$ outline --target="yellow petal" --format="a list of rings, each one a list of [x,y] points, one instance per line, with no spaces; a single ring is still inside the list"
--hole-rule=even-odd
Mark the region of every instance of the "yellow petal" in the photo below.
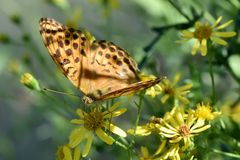
[[[119,116],[127,111],[127,109],[125,108],[121,108],[123,109],[120,109],[116,111],[112,112],[107,112],[109,111],[105,112],[104,119],[109,118],[111,118]]]
[[[105,128],[109,129],[112,133],[119,135],[121,137],[126,137],[127,136],[126,132],[121,129],[118,127],[112,124],[110,124],[110,126],[107,124],[106,123]]]
[[[72,148],[76,147],[79,143],[81,143],[82,140],[86,131],[84,128],[85,127],[79,127],[81,128],[74,129],[71,133],[69,137],[69,144],[71,148]]]
[[[192,55],[195,55],[198,49],[199,49],[200,43],[197,39],[192,49]]]
[[[160,130],[161,131],[160,134],[162,134],[167,137],[169,137],[167,138],[173,137],[179,134],[177,133],[178,131],[177,130],[173,130],[165,127],[161,127]]]
[[[169,149],[170,154],[169,155],[169,156],[174,157],[177,153],[178,155],[179,145],[180,144],[176,144],[172,147],[170,148],[172,149]]]
[[[180,101],[184,104],[189,104],[191,102],[185,97],[181,96],[177,96],[177,97],[179,100]]]
[[[80,148],[78,147],[77,146],[74,150],[74,157],[73,155],[74,159],[72,160],[80,160]]]
[[[114,139],[103,131],[101,128],[99,128],[95,131],[96,133],[96,134],[101,140],[110,145],[112,145],[114,141]]]
[[[196,117],[194,113],[196,112],[191,109],[190,111],[189,109],[188,117],[186,123],[187,127],[188,126],[193,126],[194,122],[195,124]],[[191,130],[192,128],[192,127],[189,129]]]
[[[115,110],[112,114],[112,117],[116,117],[119,116],[127,111],[127,109],[125,108],[121,108],[123,109],[120,109],[116,111]]]
[[[184,123],[184,116],[181,112],[177,112],[175,115],[176,118],[175,119],[179,125],[185,124]]]
[[[222,29],[226,27],[232,23],[233,21],[234,20],[229,20],[229,21],[215,28],[218,30]]]
[[[77,109],[76,113],[81,117],[79,118],[82,118],[83,120],[84,116],[84,112],[80,109]]]
[[[196,129],[196,128],[200,128],[200,127],[204,126],[205,122],[205,120],[203,119],[198,119],[196,123],[192,126],[191,125],[190,131],[192,131]]]
[[[222,16],[218,17],[218,18],[211,27],[211,28],[215,28],[219,23],[222,19]]]
[[[216,37],[211,37],[211,40],[216,43],[221,45],[226,46],[227,44],[228,43],[224,40],[220,38]]]
[[[151,87],[147,89],[145,93],[145,95],[148,95],[152,97],[153,98],[156,96],[154,87]]]
[[[117,102],[113,104],[109,109],[110,112],[114,111],[120,104],[120,102]]]
[[[85,157],[87,156],[90,150],[92,143],[93,139],[93,135],[92,132],[88,132],[87,136],[86,134],[87,142],[84,147],[83,151],[82,156]]]
[[[177,88],[178,91],[181,92],[186,90],[190,90],[188,89],[192,88],[193,84],[192,83],[188,83],[182,86]]]
[[[76,124],[84,124],[84,120],[76,119],[74,119],[70,121],[71,123]]]
[[[179,82],[180,78],[180,73],[179,72],[175,74],[174,79],[172,85],[173,86],[174,86]]]
[[[168,100],[170,96],[166,94],[167,95],[165,95],[161,97],[161,101],[163,104]]]
[[[202,56],[206,56],[207,52],[207,40],[205,39],[204,38],[201,42],[201,54]]]
[[[130,134],[134,135],[134,131],[136,135],[143,136],[147,136],[151,134],[151,131],[148,127],[144,126],[137,126],[136,131],[133,129],[129,129],[127,132]]]
[[[181,31],[182,36],[181,34],[181,36],[185,39],[189,39],[193,38],[194,34],[193,32],[186,30],[185,30]]]
[[[174,138],[169,141],[171,143],[175,143],[179,142],[182,138],[181,136]]]
[[[167,94],[165,94],[165,95],[161,97],[161,101],[163,104],[168,100],[170,96]]]
[[[195,28],[199,28],[197,27],[202,26],[202,23],[198,21],[195,23]]]
[[[164,140],[159,146],[155,153],[153,154],[156,155],[160,154],[163,150],[164,149],[165,149],[166,144],[167,140]]]
[[[179,135],[180,134],[175,133],[175,134],[166,133],[164,132],[160,132],[160,134],[164,137],[169,138],[173,138]]]
[[[192,133],[196,133],[194,134],[202,132],[206,130],[212,126],[210,125],[206,125],[202,127],[194,130],[192,131],[190,132]]]
[[[63,146],[63,148],[64,160],[72,160],[72,157],[70,148],[66,146]]]
[[[183,39],[179,40],[176,40],[175,43],[183,43],[189,41],[191,39]]]
[[[141,146],[141,152],[144,158],[145,158],[149,157],[149,153],[147,147]]]
[[[213,31],[212,36],[222,37],[227,38],[232,37],[236,35],[236,32],[214,32]]]

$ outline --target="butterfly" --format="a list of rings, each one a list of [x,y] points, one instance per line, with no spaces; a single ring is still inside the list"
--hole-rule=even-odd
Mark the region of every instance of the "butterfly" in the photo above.
[[[39,22],[40,31],[44,44],[52,58],[63,73],[73,84],[77,88],[82,91],[84,95],[83,100],[87,105],[95,101],[100,101],[109,99],[124,95],[128,95],[151,87],[159,83],[162,78],[158,78],[144,81],[141,81],[139,77],[139,70],[136,63],[126,51],[113,43],[105,40],[92,40],[85,32],[68,27],[50,18],[41,18]]]

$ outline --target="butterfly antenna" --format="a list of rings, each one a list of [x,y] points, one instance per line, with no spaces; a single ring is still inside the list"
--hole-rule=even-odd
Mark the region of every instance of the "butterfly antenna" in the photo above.
[[[70,95],[75,97],[79,97],[82,98],[80,96],[72,93],[68,93],[54,90],[46,88],[43,88],[43,91],[46,91],[59,94],[66,95]]]

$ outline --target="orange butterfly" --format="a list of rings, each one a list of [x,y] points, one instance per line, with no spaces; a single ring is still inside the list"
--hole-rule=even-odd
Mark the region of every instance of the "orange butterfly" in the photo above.
[[[86,103],[91,103],[94,101],[104,100],[124,95],[128,95],[148,88],[155,85],[160,82],[162,78],[157,78],[153,80],[141,81],[138,75],[139,71],[135,62],[126,51],[114,44],[114,43],[103,40],[98,41],[96,40],[90,40],[86,33],[75,29],[66,27],[55,20],[50,18],[41,18],[39,22],[40,26],[40,31],[43,41],[49,52],[52,58],[68,79],[79,89],[85,94],[83,101]]]

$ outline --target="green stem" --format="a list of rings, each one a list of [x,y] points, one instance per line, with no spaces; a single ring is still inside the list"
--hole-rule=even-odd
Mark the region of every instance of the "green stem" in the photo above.
[[[135,137],[136,130],[139,123],[141,112],[142,107],[143,95],[140,95],[139,99],[139,103],[137,105],[136,103],[138,110],[137,111],[137,115],[135,123],[134,135]]]
[[[140,94],[139,101],[139,103],[135,103],[137,107],[138,111],[137,109],[137,116],[136,118],[134,130],[133,137],[135,137],[137,127],[139,123],[141,112],[142,107],[143,95]],[[135,143],[134,138],[133,138],[129,146],[128,151],[129,160],[132,160],[133,159],[132,154],[133,151],[132,150],[134,143]]]
[[[124,144],[118,141],[115,141],[115,144],[119,146],[128,151],[129,150],[127,146]]]
[[[212,88],[212,100],[213,106],[216,102],[216,96],[215,83],[214,78],[213,67],[212,60],[212,56],[213,55],[209,54],[209,72],[211,80]]]
[[[224,155],[228,157],[230,157],[240,159],[240,155],[238,154],[234,154],[234,153],[219,151],[221,150],[214,149],[213,152]]]
[[[181,14],[189,21],[191,21],[191,20],[188,15],[183,12],[180,7],[176,5],[176,1],[168,0],[169,3]]]

